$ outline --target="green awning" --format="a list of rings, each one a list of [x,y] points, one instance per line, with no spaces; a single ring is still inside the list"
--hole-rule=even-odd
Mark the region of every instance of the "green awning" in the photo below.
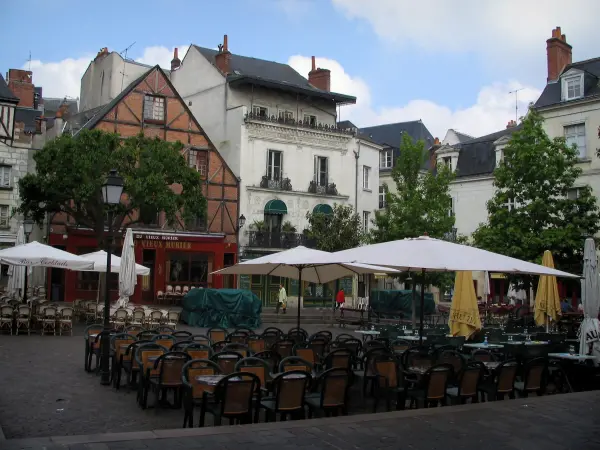
[[[320,213],[320,214],[329,215],[333,215],[333,211],[332,207],[328,204],[319,204],[315,206],[313,210],[313,214]]]
[[[285,203],[281,200],[277,199],[273,199],[268,201],[265,206],[264,213],[267,214],[276,214],[283,215],[287,214],[287,207]]]

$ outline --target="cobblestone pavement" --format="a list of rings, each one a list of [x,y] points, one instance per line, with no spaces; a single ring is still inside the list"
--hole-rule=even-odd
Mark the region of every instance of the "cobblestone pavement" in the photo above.
[[[261,424],[244,426],[183,429],[94,436],[69,436],[53,438],[28,439],[0,442],[0,448],[7,450],[25,449],[36,450],[98,450],[161,449],[262,450],[322,449],[326,450],[433,449],[544,450],[572,449],[583,450],[600,449],[600,392],[590,392],[443,408],[427,409],[292,422]]]

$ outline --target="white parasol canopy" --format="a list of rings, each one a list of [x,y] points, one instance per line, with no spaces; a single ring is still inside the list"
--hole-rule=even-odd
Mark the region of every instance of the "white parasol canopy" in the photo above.
[[[84,270],[93,268],[94,263],[81,257],[53,247],[34,241],[29,243],[5,249],[0,251],[0,262],[7,264],[21,266],[34,266],[51,267],[76,270]]]
[[[24,266],[17,266],[11,265],[9,268],[8,293],[12,296],[16,298],[18,297],[23,298],[25,281],[25,271],[28,269]],[[15,244],[17,246],[25,244],[25,237],[24,228],[22,224],[18,230],[16,239]]]
[[[129,301],[129,297],[133,295],[137,281],[136,267],[133,234],[131,228],[128,228],[123,243],[121,262],[121,267],[119,273],[119,297],[118,304],[122,307],[126,307]]]
[[[573,278],[579,278],[575,275],[477,248],[432,238],[425,236],[417,237],[359,247],[334,253],[340,261],[365,263],[391,267],[400,271],[427,272],[462,271],[484,271],[506,273],[515,273],[541,275],[550,275]]]
[[[593,345],[591,353],[595,356],[600,357],[600,324],[598,320],[598,316],[600,308],[600,285],[595,244],[593,238],[587,238],[585,242],[584,251],[584,260],[583,273],[584,277],[581,282],[582,292],[582,298],[584,317],[579,330],[580,336],[580,354],[587,354],[589,350],[589,344]]]
[[[88,269],[79,269],[82,271],[90,271],[104,273],[106,272],[107,253],[103,250],[92,252],[93,253],[84,254],[79,256],[93,262],[93,266]],[[113,254],[111,256],[111,273],[120,273],[121,267],[123,263],[123,257],[119,257]],[[150,269],[140,264],[135,264],[135,271],[136,275],[145,276],[150,274]]]

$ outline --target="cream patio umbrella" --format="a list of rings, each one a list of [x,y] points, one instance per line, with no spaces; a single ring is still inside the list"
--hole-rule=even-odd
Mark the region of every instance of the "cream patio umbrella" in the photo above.
[[[582,298],[584,317],[579,329],[580,337],[580,354],[587,354],[591,344],[592,346],[592,355],[597,356],[600,362],[600,323],[598,320],[598,316],[600,308],[600,284],[596,251],[594,240],[593,238],[587,238],[585,242],[584,251],[584,259],[582,287]]]
[[[552,275],[541,275],[538,282],[538,286],[535,299],[535,307],[534,318],[537,326],[548,326],[548,318],[556,322],[561,312],[561,308],[556,276]],[[551,252],[547,250],[543,254],[542,266],[554,269],[554,264]]]
[[[302,280],[322,284],[347,276],[358,274],[393,273],[398,272],[393,269],[369,265],[342,262],[334,254],[318,250],[311,249],[301,246],[247,261],[213,272],[213,274],[262,275],[269,275],[295,279],[299,279],[299,287],[297,317],[297,326],[300,327],[300,318],[302,290]]]
[[[464,336],[468,338],[482,327],[479,312],[476,293],[474,287],[472,275],[472,271],[457,271],[455,281],[454,292],[449,319],[450,333],[454,336]]]

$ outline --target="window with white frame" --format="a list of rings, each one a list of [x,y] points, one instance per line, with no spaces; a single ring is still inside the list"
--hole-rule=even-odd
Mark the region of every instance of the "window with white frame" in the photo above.
[[[363,166],[363,189],[368,190],[370,189],[370,178],[371,168],[368,166]]]
[[[571,146],[575,144],[579,153],[579,158],[582,159],[586,158],[587,154],[586,147],[586,142],[585,123],[564,126],[564,133],[567,145]]]
[[[383,169],[388,169],[392,168],[393,162],[393,151],[391,150],[382,150],[380,153],[380,168]]]
[[[565,100],[570,100],[579,98],[583,96],[583,90],[582,81],[583,77],[580,75],[575,76],[564,79],[563,89],[565,89],[565,94],[564,96]]]
[[[570,200],[576,200],[580,197],[581,193],[581,189],[579,188],[572,188],[567,191],[567,198]]]
[[[252,109],[253,114],[259,117],[264,118],[268,118],[269,116],[268,108],[258,105],[254,105],[253,104]]]
[[[0,205],[0,227],[4,228],[9,227],[10,215],[9,205]]]
[[[279,110],[278,112],[278,116],[279,120],[287,121],[288,120],[292,120],[294,119],[294,115],[292,111],[284,110]]]
[[[149,95],[145,95],[144,100],[144,120],[148,121],[165,122],[165,98],[160,96]]]
[[[267,179],[273,181],[280,181],[282,178],[282,165],[283,155],[281,151],[273,150],[269,150],[268,153]]]
[[[363,214],[363,224],[364,232],[368,232],[369,228],[370,220],[370,212],[366,211],[364,211]]]
[[[317,116],[308,114],[304,114],[303,117],[303,122],[305,125],[316,126],[317,124]]]
[[[10,166],[2,165],[4,166],[0,166],[0,187],[11,187],[11,181],[12,167]]]
[[[314,180],[318,186],[328,186],[328,157],[316,156],[314,161],[315,165],[314,170]]]
[[[204,150],[193,149],[189,149],[188,158],[189,167],[193,168],[199,172],[201,176],[205,177],[207,173],[208,159],[208,152]]]
[[[451,156],[447,156],[442,158],[442,163],[451,170],[452,168],[452,158]]]
[[[516,208],[517,208],[517,203],[515,199],[513,198],[509,198],[507,201],[503,206],[507,208],[509,212]]]
[[[387,187],[386,185],[383,185],[379,186],[379,209],[384,209],[386,206],[386,201]]]

